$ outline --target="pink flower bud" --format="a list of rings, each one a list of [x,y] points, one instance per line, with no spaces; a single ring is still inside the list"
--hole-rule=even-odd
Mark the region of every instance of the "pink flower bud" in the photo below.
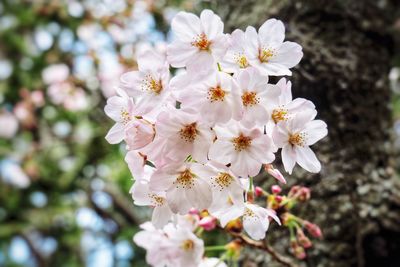
[[[301,260],[305,259],[306,258],[306,254],[304,248],[298,244],[298,243],[295,239],[291,241],[291,244],[292,252],[295,256],[297,258]]]
[[[297,231],[297,238],[299,242],[300,245],[306,249],[312,247],[312,243],[308,237],[306,236],[305,235],[302,229],[298,228]]]
[[[282,191],[281,187],[277,185],[273,185],[272,187],[271,185],[271,190],[273,194],[278,194]]]
[[[207,231],[211,231],[211,230],[215,229],[217,220],[214,217],[210,216],[205,216],[207,217],[203,217],[199,222],[199,226],[203,228]]]
[[[291,187],[291,188],[288,194],[288,197],[292,197],[297,194],[301,187],[296,185],[296,186]]]
[[[285,184],[287,183],[284,177],[279,170],[274,168],[272,164],[266,164],[264,165],[265,171],[266,171],[272,176],[280,182]]]
[[[199,211],[197,209],[193,208],[192,207],[189,211],[189,214],[192,215],[199,215]]]
[[[309,188],[305,187],[303,187],[299,190],[298,194],[300,195],[298,197],[299,201],[305,201],[309,200],[311,196],[311,192]]]
[[[313,237],[320,238],[323,236],[322,232],[319,226],[310,222],[306,221],[304,224],[304,225],[307,230]]]
[[[145,146],[154,140],[155,133],[153,125],[143,120],[135,120],[128,124],[125,133],[125,141],[127,144],[129,150],[134,150],[139,149]]]
[[[256,186],[255,189],[255,193],[256,197],[259,197],[263,195],[263,189],[260,187]]]
[[[283,198],[282,196],[278,195],[276,195],[275,198],[276,202],[278,202],[278,203],[282,202]]]

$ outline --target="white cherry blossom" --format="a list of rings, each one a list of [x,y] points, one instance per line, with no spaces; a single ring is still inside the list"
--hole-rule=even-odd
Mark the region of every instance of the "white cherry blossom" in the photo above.
[[[293,67],[299,63],[303,55],[302,48],[299,44],[287,41],[284,42],[285,34],[285,29],[283,23],[279,20],[273,19],[269,19],[259,28],[258,33],[254,27],[250,26],[245,30],[246,46],[246,55],[251,65],[259,69],[263,74],[276,76],[291,75],[291,71],[289,69]]]
[[[283,121],[279,122],[273,132],[273,139],[276,145],[282,149],[282,160],[286,171],[291,174],[295,164],[297,162],[301,167],[310,172],[316,173],[320,171],[321,165],[314,153],[309,147],[327,135],[327,127],[326,123],[320,120],[313,120],[316,114],[311,111],[305,111],[300,113],[297,113],[295,117],[288,121]]]
[[[184,67],[199,69],[205,67],[211,67],[224,56],[227,48],[227,37],[223,32],[224,25],[220,18],[210,10],[205,10],[200,14],[200,18],[191,13],[185,12],[179,12],[172,21],[171,26],[172,31],[175,36],[175,40],[168,46],[168,61],[172,66],[177,68]]]
[[[198,163],[185,162],[184,164],[169,164],[164,167],[158,169],[152,176],[150,180],[150,189],[157,191],[166,191],[166,199],[172,211],[183,215],[187,214],[192,207],[200,210],[209,208],[212,202],[212,195],[210,186],[207,180],[208,171],[206,170],[208,167]]]
[[[260,128],[247,128],[238,122],[232,121],[224,125],[215,127],[217,139],[210,148],[209,155],[210,159],[223,164],[231,164],[231,170],[237,175],[243,177],[254,176],[258,174],[261,168],[262,164],[271,163],[275,158],[273,152],[275,151],[275,147],[270,137],[264,134]]]

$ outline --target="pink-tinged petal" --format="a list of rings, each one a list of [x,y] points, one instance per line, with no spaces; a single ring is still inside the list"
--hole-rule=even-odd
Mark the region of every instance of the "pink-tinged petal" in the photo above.
[[[127,72],[122,75],[120,79],[120,87],[129,92],[129,95],[135,97],[140,91],[141,93],[141,86],[142,82],[145,77],[145,73],[144,72],[134,71],[130,71],[132,72]]]
[[[272,164],[266,164],[265,166],[265,170],[272,176],[280,182],[284,184],[288,183],[286,181],[286,180],[282,174],[279,170],[274,168]]]
[[[167,67],[165,63],[166,63],[166,55],[167,54],[158,52],[156,49],[150,46],[146,46],[138,50],[137,57],[139,71],[145,72],[149,71],[160,70]]]
[[[278,50],[276,56],[271,59],[271,62],[276,63],[282,64],[288,68],[291,68],[297,65],[300,61],[303,56],[302,48],[299,44],[292,42],[287,41],[282,44],[282,45]]]
[[[275,156],[272,151],[273,151],[273,146],[271,138],[266,135],[264,135],[260,137],[253,140],[252,145],[249,151],[250,151],[251,156],[255,159],[264,164],[273,162],[275,160]]]
[[[311,110],[315,109],[315,105],[310,101],[303,98],[297,98],[287,104],[286,107],[289,111],[290,112],[300,112],[304,110],[311,109]]]
[[[328,133],[327,126],[325,122],[321,120],[314,120],[312,121],[307,123],[305,127],[307,133],[306,142],[306,146],[310,146],[314,144],[321,139],[325,137]]]
[[[232,143],[233,142],[228,141],[216,140],[213,145],[211,145],[209,152],[209,158],[223,164],[227,164],[231,162],[232,153],[234,150]]]
[[[108,116],[115,121],[121,121],[121,114],[122,110],[127,109],[128,101],[129,100],[118,96],[114,96],[110,98],[109,98],[105,107],[104,110],[107,116]]]
[[[146,182],[139,181],[135,181],[135,182],[130,191],[131,196],[132,194],[132,199],[134,200],[134,204],[140,206],[147,206],[152,204],[151,200],[149,196],[149,192],[150,192],[149,188],[149,184]]]
[[[150,184],[150,189],[156,191],[164,191],[169,190],[176,178],[174,175],[172,175],[165,173],[163,169],[159,169],[151,176],[149,186]]]
[[[296,152],[293,148],[292,145],[285,145],[282,149],[282,153],[281,151],[282,156],[282,160],[285,170],[290,174],[291,174],[296,162]]]
[[[130,151],[125,155],[125,160],[132,175],[136,181],[146,180],[146,183],[148,178],[149,177],[144,177],[145,158],[142,156],[136,151]]]
[[[208,183],[201,179],[197,179],[193,182],[195,183],[193,187],[192,188],[185,191],[186,197],[189,201],[191,204],[191,206],[200,210],[207,209],[209,208],[212,202],[212,194],[210,186]]]
[[[252,158],[247,151],[242,151],[234,154],[234,158],[232,160],[232,164],[231,168],[233,173],[244,178],[250,176],[252,177],[257,175],[260,171],[262,164],[262,163]]]
[[[281,89],[280,102],[280,104],[284,104],[285,105],[291,102],[292,100],[292,93],[291,88],[292,86],[291,81],[287,81],[285,78],[281,78],[276,85]]]
[[[292,120],[290,120],[289,124],[289,128],[293,133],[296,132],[301,131],[304,129],[306,124],[314,119],[317,114],[317,111],[314,109],[307,109],[300,112],[298,112]]]
[[[213,11],[206,9],[201,12],[200,17],[202,28],[208,39],[211,40],[220,35],[224,33],[223,32],[224,25],[220,17],[213,12]]]
[[[243,215],[244,209],[244,208],[245,207],[241,206],[232,205],[232,206],[226,209],[221,210],[212,214],[214,216],[219,219],[221,226],[224,227],[231,221],[238,218]]]
[[[173,213],[178,213],[182,215],[184,215],[188,213],[188,212],[192,207],[191,203],[188,200],[185,193],[186,190],[184,189],[173,187],[172,189],[167,192],[166,196],[168,204],[170,208]]]
[[[156,206],[153,211],[152,218],[152,222],[155,227],[159,229],[165,226],[174,214],[172,212],[168,205],[163,205],[161,206]]]
[[[246,29],[245,34],[245,38],[246,42],[245,47],[245,52],[249,60],[256,60],[259,62],[258,58],[259,50],[259,41],[257,32],[255,28],[251,26],[248,26]]]
[[[273,218],[275,221],[276,222],[280,225],[281,225],[281,222],[278,216],[277,216],[275,211],[271,209],[266,209],[267,216]]]
[[[210,46],[210,49],[213,56],[217,61],[221,61],[225,55],[227,51],[228,47],[228,36],[224,34],[222,35],[220,35],[214,39]]]
[[[208,159],[208,152],[212,141],[212,137],[210,136],[201,136],[197,137],[194,143],[193,148],[192,155],[193,159],[194,159],[201,163],[205,163]]]
[[[181,11],[174,17],[171,23],[171,27],[172,31],[177,38],[184,42],[188,42],[189,43],[193,41],[193,40],[197,35],[202,33],[201,30],[201,22],[199,18],[195,15],[187,12]]]
[[[280,148],[288,144],[289,136],[288,128],[287,122],[283,121],[281,122],[279,122],[274,128],[272,133],[272,137],[275,145],[279,148]]]
[[[234,182],[229,188],[230,195],[231,199],[234,204],[235,205],[240,206],[244,204],[244,199],[243,195],[244,191],[239,182]]]
[[[121,142],[124,139],[125,135],[125,128],[123,124],[121,123],[116,123],[109,131],[106,136],[105,139],[111,144],[117,144]]]
[[[186,64],[187,70],[190,73],[209,73],[212,68],[213,70],[216,66],[216,63],[214,58],[213,58],[212,54],[207,51],[200,51],[196,53],[195,53]]]
[[[276,76],[290,76],[293,74],[292,73],[289,69],[289,68],[284,65],[277,62],[273,62],[272,58],[271,61],[267,63],[260,63],[258,58],[254,58],[256,59],[250,59],[250,63],[262,73],[265,75]]]
[[[318,173],[321,169],[321,165],[314,152],[308,147],[295,147],[296,151],[297,161],[300,166],[306,170],[312,173]]]
[[[266,235],[266,231],[268,228],[268,224],[269,224],[268,220],[262,220],[256,216],[254,217],[247,216],[243,216],[243,227],[246,232],[251,238],[255,240],[259,240],[264,239]]]
[[[269,19],[261,25],[258,32],[259,34],[259,39],[261,44],[264,45],[270,46],[273,48],[283,43],[285,36],[285,28],[282,22],[282,21],[274,19]]]
[[[178,68],[185,67],[186,64],[198,51],[199,50],[188,43],[184,43],[178,41],[173,43],[168,46],[167,55],[167,59],[169,63],[172,67]]]

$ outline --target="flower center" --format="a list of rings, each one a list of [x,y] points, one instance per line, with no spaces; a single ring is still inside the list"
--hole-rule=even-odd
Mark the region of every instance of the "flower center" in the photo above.
[[[232,139],[232,140],[235,150],[240,152],[241,151],[246,149],[251,145],[252,139],[249,137],[245,136],[241,133],[238,137]]]
[[[233,182],[233,178],[230,174],[226,173],[218,173],[220,174],[216,177],[215,178],[214,186],[216,186],[220,187],[220,191],[221,191],[225,188],[226,188]]]
[[[255,105],[259,103],[259,100],[257,96],[256,92],[244,92],[242,96],[241,97],[243,105],[246,107],[250,106],[250,107]]]
[[[165,198],[164,198],[152,193],[153,194],[149,194],[150,199],[151,198],[153,206],[158,206],[158,207],[163,205],[165,202]]]
[[[193,187],[194,185],[195,176],[191,171],[190,169],[187,169],[180,173],[176,180],[173,184],[176,184],[177,188],[180,186],[185,189],[189,189]]]
[[[120,113],[121,119],[122,119],[122,123],[125,125],[129,123],[131,120],[132,119],[129,113],[129,112],[124,109],[122,109]]]
[[[207,97],[210,101],[211,102],[224,101],[224,100],[226,93],[220,86],[221,85],[218,85],[214,88],[210,88],[208,92],[208,97]]]
[[[208,37],[204,34],[206,33],[202,33],[198,35],[197,36],[193,42],[191,44],[196,47],[200,50],[205,51],[209,50],[211,43],[207,38]]]
[[[198,133],[196,126],[198,126],[197,125],[195,121],[194,123],[186,125],[180,130],[180,134],[181,138],[188,142],[192,143],[195,139]]]
[[[237,54],[234,58],[234,59],[239,66],[241,68],[245,68],[249,66],[248,60],[247,59],[245,55],[241,54]]]
[[[160,94],[163,88],[161,80],[158,80],[158,81],[151,76],[152,75],[147,75],[142,84],[142,90],[152,92],[158,95],[159,94]]]
[[[194,246],[194,242],[192,240],[188,239],[186,240],[182,243],[182,248],[184,251],[188,251],[193,250]]]
[[[291,134],[289,137],[289,142],[291,145],[304,146],[305,144],[305,134],[303,133],[294,133],[296,134]]]
[[[278,108],[279,109],[274,109],[271,116],[276,125],[279,121],[281,121],[288,119],[287,118],[288,111],[286,109]]]
[[[244,213],[243,216],[248,217],[256,217],[256,215],[251,209],[247,208],[246,208]]]
[[[274,56],[274,51],[272,49],[268,49],[262,48],[259,52],[259,58],[260,62],[267,63],[271,60],[270,59]]]

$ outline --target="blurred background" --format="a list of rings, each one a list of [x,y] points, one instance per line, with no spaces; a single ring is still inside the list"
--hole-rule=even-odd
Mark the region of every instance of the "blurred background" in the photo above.
[[[220,14],[226,22],[226,31],[251,25],[257,26],[270,17],[282,19],[287,25],[288,39],[304,46],[305,58],[293,72],[294,94],[312,99],[329,127],[330,136],[317,148],[325,169],[318,175],[307,175],[299,171],[289,178],[291,184],[300,184],[311,187],[314,194],[312,203],[297,212],[321,225],[326,238],[318,242],[307,260],[300,264],[310,266],[385,266],[400,266],[400,222],[398,181],[400,138],[400,15],[398,1],[273,1],[253,0],[249,1],[151,0],[0,0],[0,266],[144,266],[144,251],[134,246],[132,238],[140,223],[148,218],[150,210],[134,207],[128,192],[133,182],[123,159],[125,146],[110,145],[103,139],[113,122],[103,113],[106,98],[112,96],[119,77],[123,72],[136,68],[135,55],[136,47],[149,42],[155,45],[162,45],[170,39],[169,24],[173,16],[180,10],[197,12],[206,7]],[[270,239],[284,254],[288,249],[288,233],[276,233]],[[243,260],[243,266],[264,266],[269,260],[262,255]]]

